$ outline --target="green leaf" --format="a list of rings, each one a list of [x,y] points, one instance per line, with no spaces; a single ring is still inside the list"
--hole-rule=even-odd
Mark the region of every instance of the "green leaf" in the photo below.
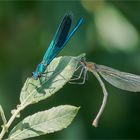
[[[49,97],[55,93],[65,85],[71,78],[76,69],[77,65],[80,61],[83,56],[85,56],[85,54],[83,54],[77,57],[68,56],[70,57],[67,57],[67,56],[55,58],[47,68],[46,74],[44,76],[46,77],[41,77],[40,79],[36,80],[33,78],[28,78],[25,83],[21,91],[20,98],[20,100],[21,104],[26,106],[30,104],[32,104],[45,99]]]
[[[25,119],[21,121],[18,125],[16,125],[10,133],[9,138],[11,140],[11,139],[14,140],[18,139],[19,140],[42,135],[50,133],[55,133],[53,132],[59,131],[67,127],[72,121],[78,112],[79,108],[79,107],[72,106],[68,105],[62,105],[60,106],[51,108],[51,109],[44,111],[36,113],[31,116],[26,117]]]

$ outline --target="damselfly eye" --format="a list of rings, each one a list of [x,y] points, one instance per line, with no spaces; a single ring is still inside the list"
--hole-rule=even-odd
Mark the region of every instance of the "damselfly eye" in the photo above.
[[[39,73],[38,78],[41,78],[43,76],[40,74]]]

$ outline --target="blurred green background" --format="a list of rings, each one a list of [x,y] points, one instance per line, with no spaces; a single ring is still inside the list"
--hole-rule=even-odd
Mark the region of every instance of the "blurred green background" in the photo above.
[[[72,11],[74,15],[74,20],[73,24],[74,26],[81,15],[86,19],[84,23],[72,38],[67,45],[59,55],[75,56],[85,52],[87,56],[87,60],[115,68],[120,70],[140,75],[140,14],[140,1],[107,1],[103,0],[91,1],[86,0],[76,1],[64,0],[66,1],[32,1],[29,2],[25,1],[0,1],[0,103],[4,109],[8,119],[11,115],[10,111],[19,103],[19,94],[24,82],[28,76],[31,76],[31,72],[34,71],[37,65],[41,60],[58,26],[65,13],[69,11]],[[37,104],[32,105],[22,112],[21,117],[23,118],[28,115],[36,112],[39,110],[44,110],[63,104],[69,104],[81,107],[80,111],[70,126],[62,131],[52,134],[35,138],[37,139],[69,139],[73,140],[82,139],[135,139],[140,139],[140,94],[123,91],[113,87],[106,82],[105,82],[109,95],[107,105],[99,123],[99,127],[97,128],[92,127],[91,123],[96,115],[102,102],[103,95],[99,84],[92,74],[89,73],[89,80],[83,85],[74,85],[68,84],[56,94],[48,99]],[[14,122],[17,124],[18,120]]]

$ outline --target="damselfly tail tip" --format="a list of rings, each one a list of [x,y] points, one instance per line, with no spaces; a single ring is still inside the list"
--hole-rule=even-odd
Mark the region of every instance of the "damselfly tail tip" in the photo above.
[[[82,23],[85,21],[83,17],[80,17],[79,22]]]
[[[98,121],[94,120],[92,124],[92,126],[97,127],[98,127]]]

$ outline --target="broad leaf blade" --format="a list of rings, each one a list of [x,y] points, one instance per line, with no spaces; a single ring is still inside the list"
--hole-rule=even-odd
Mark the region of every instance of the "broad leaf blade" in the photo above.
[[[38,80],[36,80],[32,78],[28,78],[25,83],[22,89],[20,97],[20,101],[22,105],[27,105],[32,104],[45,99],[57,92],[60,89],[70,80],[73,74],[74,73],[77,66],[77,65],[81,59],[84,55],[83,53],[82,55],[81,55],[77,57],[71,57],[64,56],[66,57],[61,57],[55,58],[49,66],[48,65],[47,71],[45,77],[43,77]]]
[[[17,125],[16,125],[10,133],[9,138],[10,140],[12,139],[16,140],[16,139],[20,140],[32,137],[34,137],[46,134],[51,133],[62,130],[63,129],[67,127],[72,121],[78,112],[79,108],[77,107],[72,106],[68,105],[61,105],[63,106],[54,107],[48,110],[36,113],[33,115],[27,117],[23,120]]]
[[[96,63],[96,68],[100,75],[108,82],[112,85],[123,90],[125,90],[135,92],[139,92],[140,90],[140,76],[134,74],[123,72],[117,70],[106,66],[101,65],[97,65]]]

